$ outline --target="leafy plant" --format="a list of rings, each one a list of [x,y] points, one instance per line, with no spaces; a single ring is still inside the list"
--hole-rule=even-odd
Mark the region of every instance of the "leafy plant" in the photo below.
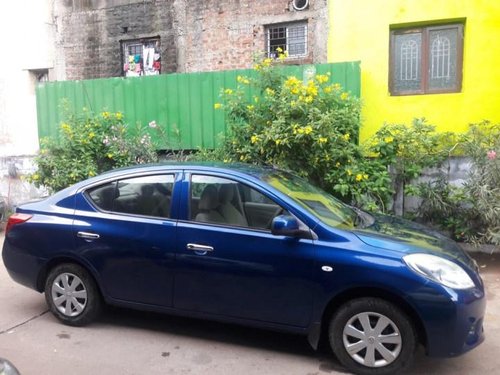
[[[472,206],[471,210],[475,215],[480,228],[474,236],[473,240],[477,242],[485,242],[500,245],[500,158],[498,154],[500,151],[500,124],[493,124],[488,121],[484,121],[476,124],[471,124],[468,131],[462,139],[461,146],[465,154],[471,157],[472,161],[472,168],[469,176],[464,185],[464,192],[468,196]]]
[[[418,216],[424,220],[435,224],[449,231],[456,239],[476,243],[485,243],[500,244],[500,158],[496,156],[500,147],[500,124],[495,124],[485,121],[480,123],[470,125],[469,129],[465,134],[458,136],[455,150],[461,154],[471,158],[471,170],[463,186],[458,187],[450,185],[447,175],[443,172],[439,179],[426,183],[421,183],[414,188],[413,194],[422,198],[422,203],[417,212]]]
[[[438,133],[433,125],[428,124],[425,118],[416,118],[410,126],[403,124],[386,124],[379,129],[369,143],[368,152],[376,155],[381,163],[385,165],[390,169],[395,188],[394,200],[402,201],[400,216],[404,211],[404,193],[415,194],[415,187],[410,183],[420,176],[425,168],[438,167],[449,155],[456,146],[454,136],[450,133]]]
[[[66,114],[66,119],[61,125],[59,139],[46,138],[41,141],[41,150],[35,161],[38,168],[36,172],[28,176],[28,180],[38,186],[44,186],[53,191],[57,191],[89,177],[94,176],[108,170],[133,164],[157,161],[157,156],[150,132],[153,126],[145,127],[138,126],[132,129],[124,122],[124,115],[120,112],[113,113],[106,111],[96,115],[85,110],[83,115]]]
[[[309,79],[300,79],[294,76],[285,76],[280,68],[279,62],[266,58],[259,61],[254,68],[259,72],[255,79],[243,76],[237,77],[238,85],[235,90],[225,89],[221,95],[224,103],[216,103],[215,107],[225,110],[230,131],[221,148],[213,151],[202,150],[196,157],[203,159],[215,159],[227,162],[238,161],[259,164],[275,165],[287,169],[292,169],[328,191],[348,202],[370,209],[385,209],[387,200],[391,193],[390,184],[390,177],[384,165],[377,159],[366,159],[357,141],[360,123],[360,100],[343,90],[339,83],[330,83],[330,74],[319,74]],[[258,94],[250,98],[245,93],[244,86],[251,85]]]

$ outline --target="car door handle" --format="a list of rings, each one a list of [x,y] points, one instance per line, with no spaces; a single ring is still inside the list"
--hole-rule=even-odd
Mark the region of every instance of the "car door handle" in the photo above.
[[[77,233],[77,237],[82,238],[86,240],[95,240],[100,238],[100,235],[95,233],[92,233],[80,231],[78,232]]]
[[[196,244],[188,243],[185,247],[189,250],[203,252],[209,252],[214,251],[214,248],[210,246]]]

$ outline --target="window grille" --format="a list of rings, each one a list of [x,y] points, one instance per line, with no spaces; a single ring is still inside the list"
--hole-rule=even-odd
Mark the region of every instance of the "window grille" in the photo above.
[[[302,22],[297,23],[274,25],[268,26],[266,34],[267,41],[267,56],[273,58],[277,58],[281,50],[282,53],[287,52],[289,57],[303,57],[307,55],[307,23]]]

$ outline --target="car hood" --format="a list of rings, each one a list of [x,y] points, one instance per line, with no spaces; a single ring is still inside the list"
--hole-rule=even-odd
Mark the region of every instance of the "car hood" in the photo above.
[[[424,252],[430,254],[439,255],[456,260],[475,269],[476,267],[474,260],[454,241],[431,229],[423,225],[400,218],[386,215],[374,215],[375,221],[369,227],[363,228],[358,228],[353,231],[361,240],[369,245],[390,250],[406,253]]]

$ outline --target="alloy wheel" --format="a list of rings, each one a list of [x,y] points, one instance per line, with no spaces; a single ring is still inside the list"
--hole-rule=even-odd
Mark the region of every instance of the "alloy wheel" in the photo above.
[[[402,338],[399,329],[391,319],[381,314],[373,312],[363,312],[353,316],[345,325],[342,336],[344,347],[351,358],[362,365],[373,368],[387,366],[396,360],[401,352],[402,346]]]
[[[74,317],[80,315],[84,310],[87,304],[87,291],[85,285],[79,277],[71,273],[62,273],[55,278],[52,284],[51,293],[53,302],[58,311],[68,317]]]

